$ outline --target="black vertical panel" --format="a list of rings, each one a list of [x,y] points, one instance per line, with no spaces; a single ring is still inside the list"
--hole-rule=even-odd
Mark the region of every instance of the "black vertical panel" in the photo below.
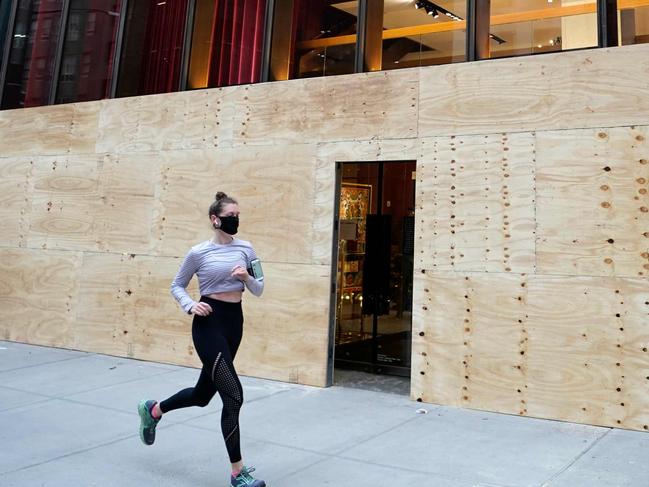
[[[67,34],[67,27],[69,16],[70,4],[70,0],[63,0],[61,20],[55,58],[52,81],[50,87],[49,99],[48,104],[51,105],[55,104],[56,95],[58,88],[59,78],[63,51],[65,43],[65,38]]]
[[[597,4],[598,18],[598,47],[613,47],[618,45],[618,30],[617,7],[617,0],[598,0]]]
[[[390,296],[390,259],[391,227],[391,215],[378,215],[367,215],[366,228],[366,241],[365,256],[363,268],[363,314],[369,315],[373,314],[380,315],[387,314],[389,310],[388,300]]]
[[[187,88],[187,81],[189,69],[189,60],[191,52],[191,46],[194,22],[194,17],[196,4],[196,0],[189,0],[186,11],[185,28],[182,52],[181,67],[178,90],[184,92]]]
[[[129,0],[122,0],[120,8],[120,21],[117,34],[113,60],[113,70],[111,79],[110,98],[115,98],[119,73],[120,64],[123,42]]]
[[[267,0],[266,5],[264,28],[264,37],[262,49],[261,64],[262,62],[260,80],[262,82],[266,82],[270,80],[270,61],[273,30],[273,23],[275,7],[275,0]]]
[[[2,56],[0,64],[0,103],[2,99],[4,90],[6,73],[11,46],[11,41],[14,30],[14,26],[16,15],[18,0],[13,0],[10,8],[6,34],[4,38],[0,38],[2,52]]]
[[[466,24],[467,28],[466,43],[466,61],[473,61],[490,58],[490,39],[489,35],[490,21],[490,0],[467,0],[467,15]]]
[[[364,71],[364,64],[365,54],[364,52],[367,26],[368,4],[369,0],[359,0],[358,5],[357,30],[357,34],[355,55],[354,72],[356,73],[360,73]]]

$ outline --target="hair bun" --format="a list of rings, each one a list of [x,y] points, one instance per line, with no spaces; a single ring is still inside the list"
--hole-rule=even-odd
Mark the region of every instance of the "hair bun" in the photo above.
[[[226,198],[228,197],[226,193],[222,192],[217,192],[215,198],[216,201],[218,201],[224,198]]]

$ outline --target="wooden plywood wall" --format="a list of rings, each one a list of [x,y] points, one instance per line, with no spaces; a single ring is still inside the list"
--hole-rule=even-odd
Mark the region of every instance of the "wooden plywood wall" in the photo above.
[[[418,219],[416,252],[412,396],[419,400],[508,413],[643,430],[649,429],[649,351],[649,223],[647,187],[649,172],[647,163],[649,126],[602,129],[581,129],[527,133],[438,137],[426,143],[418,169]]]
[[[413,339],[412,397],[427,402],[646,430],[649,376],[649,195],[649,114],[649,46],[640,46],[245,86],[0,112],[0,336],[6,339],[198,366],[190,339],[190,320],[169,296],[169,285],[188,247],[211,236],[206,211],[217,189],[238,196],[242,210],[241,236],[252,241],[265,263],[268,287],[262,299],[245,296],[246,332],[236,367],[244,374],[316,385],[326,385],[336,161],[417,160],[417,204]]]

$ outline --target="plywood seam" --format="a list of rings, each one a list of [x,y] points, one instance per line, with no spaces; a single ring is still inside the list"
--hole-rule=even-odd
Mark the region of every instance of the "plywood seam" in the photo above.
[[[532,174],[533,190],[534,198],[533,202],[534,216],[534,257],[533,271],[536,276],[538,270],[538,255],[537,246],[539,235],[537,211],[538,207],[537,180],[536,182],[537,168],[537,136],[536,132],[532,132],[533,148]]]
[[[91,255],[109,255],[113,256],[117,255],[122,256],[126,256],[130,255],[134,258],[137,257],[156,258],[183,259],[186,255],[169,255],[159,254],[161,255],[127,252],[120,252],[73,249],[51,248],[44,249],[40,246],[32,247],[21,247],[0,245],[0,250],[27,250],[48,252],[71,253],[79,253]],[[309,266],[328,268],[330,265],[326,264],[307,262],[294,262],[284,261],[264,260],[263,262],[267,264],[284,265]]]
[[[617,125],[601,125],[583,126],[583,125],[572,127],[533,129],[526,129],[514,130],[508,129],[505,131],[501,130],[497,131],[465,132],[458,131],[454,132],[442,133],[431,135],[423,135],[419,137],[420,140],[425,141],[438,138],[445,138],[453,136],[462,137],[500,135],[506,132],[508,135],[519,134],[536,134],[560,132],[573,132],[579,130],[616,129],[623,128],[629,128],[633,129],[640,128],[649,128],[649,117],[646,123],[629,123]],[[359,143],[364,140],[358,139]],[[388,139],[380,139],[383,140],[390,140]]]
[[[424,268],[426,274],[438,277],[460,277],[466,274],[471,275],[479,275],[483,276],[487,275],[502,276],[524,276],[545,277],[568,278],[580,278],[609,279],[618,279],[642,281],[649,281],[649,276],[637,276],[617,275],[613,276],[607,275],[575,274],[537,273],[539,272],[530,273],[495,271],[466,270],[458,271],[447,270],[449,271],[442,271],[434,269]],[[422,268],[415,268],[415,272],[422,272]]]

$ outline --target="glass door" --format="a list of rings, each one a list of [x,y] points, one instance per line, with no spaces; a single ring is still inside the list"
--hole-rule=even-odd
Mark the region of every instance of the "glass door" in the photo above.
[[[342,163],[339,209],[335,352],[335,366],[382,374],[409,376],[410,372],[413,261],[414,239],[415,162]]]

